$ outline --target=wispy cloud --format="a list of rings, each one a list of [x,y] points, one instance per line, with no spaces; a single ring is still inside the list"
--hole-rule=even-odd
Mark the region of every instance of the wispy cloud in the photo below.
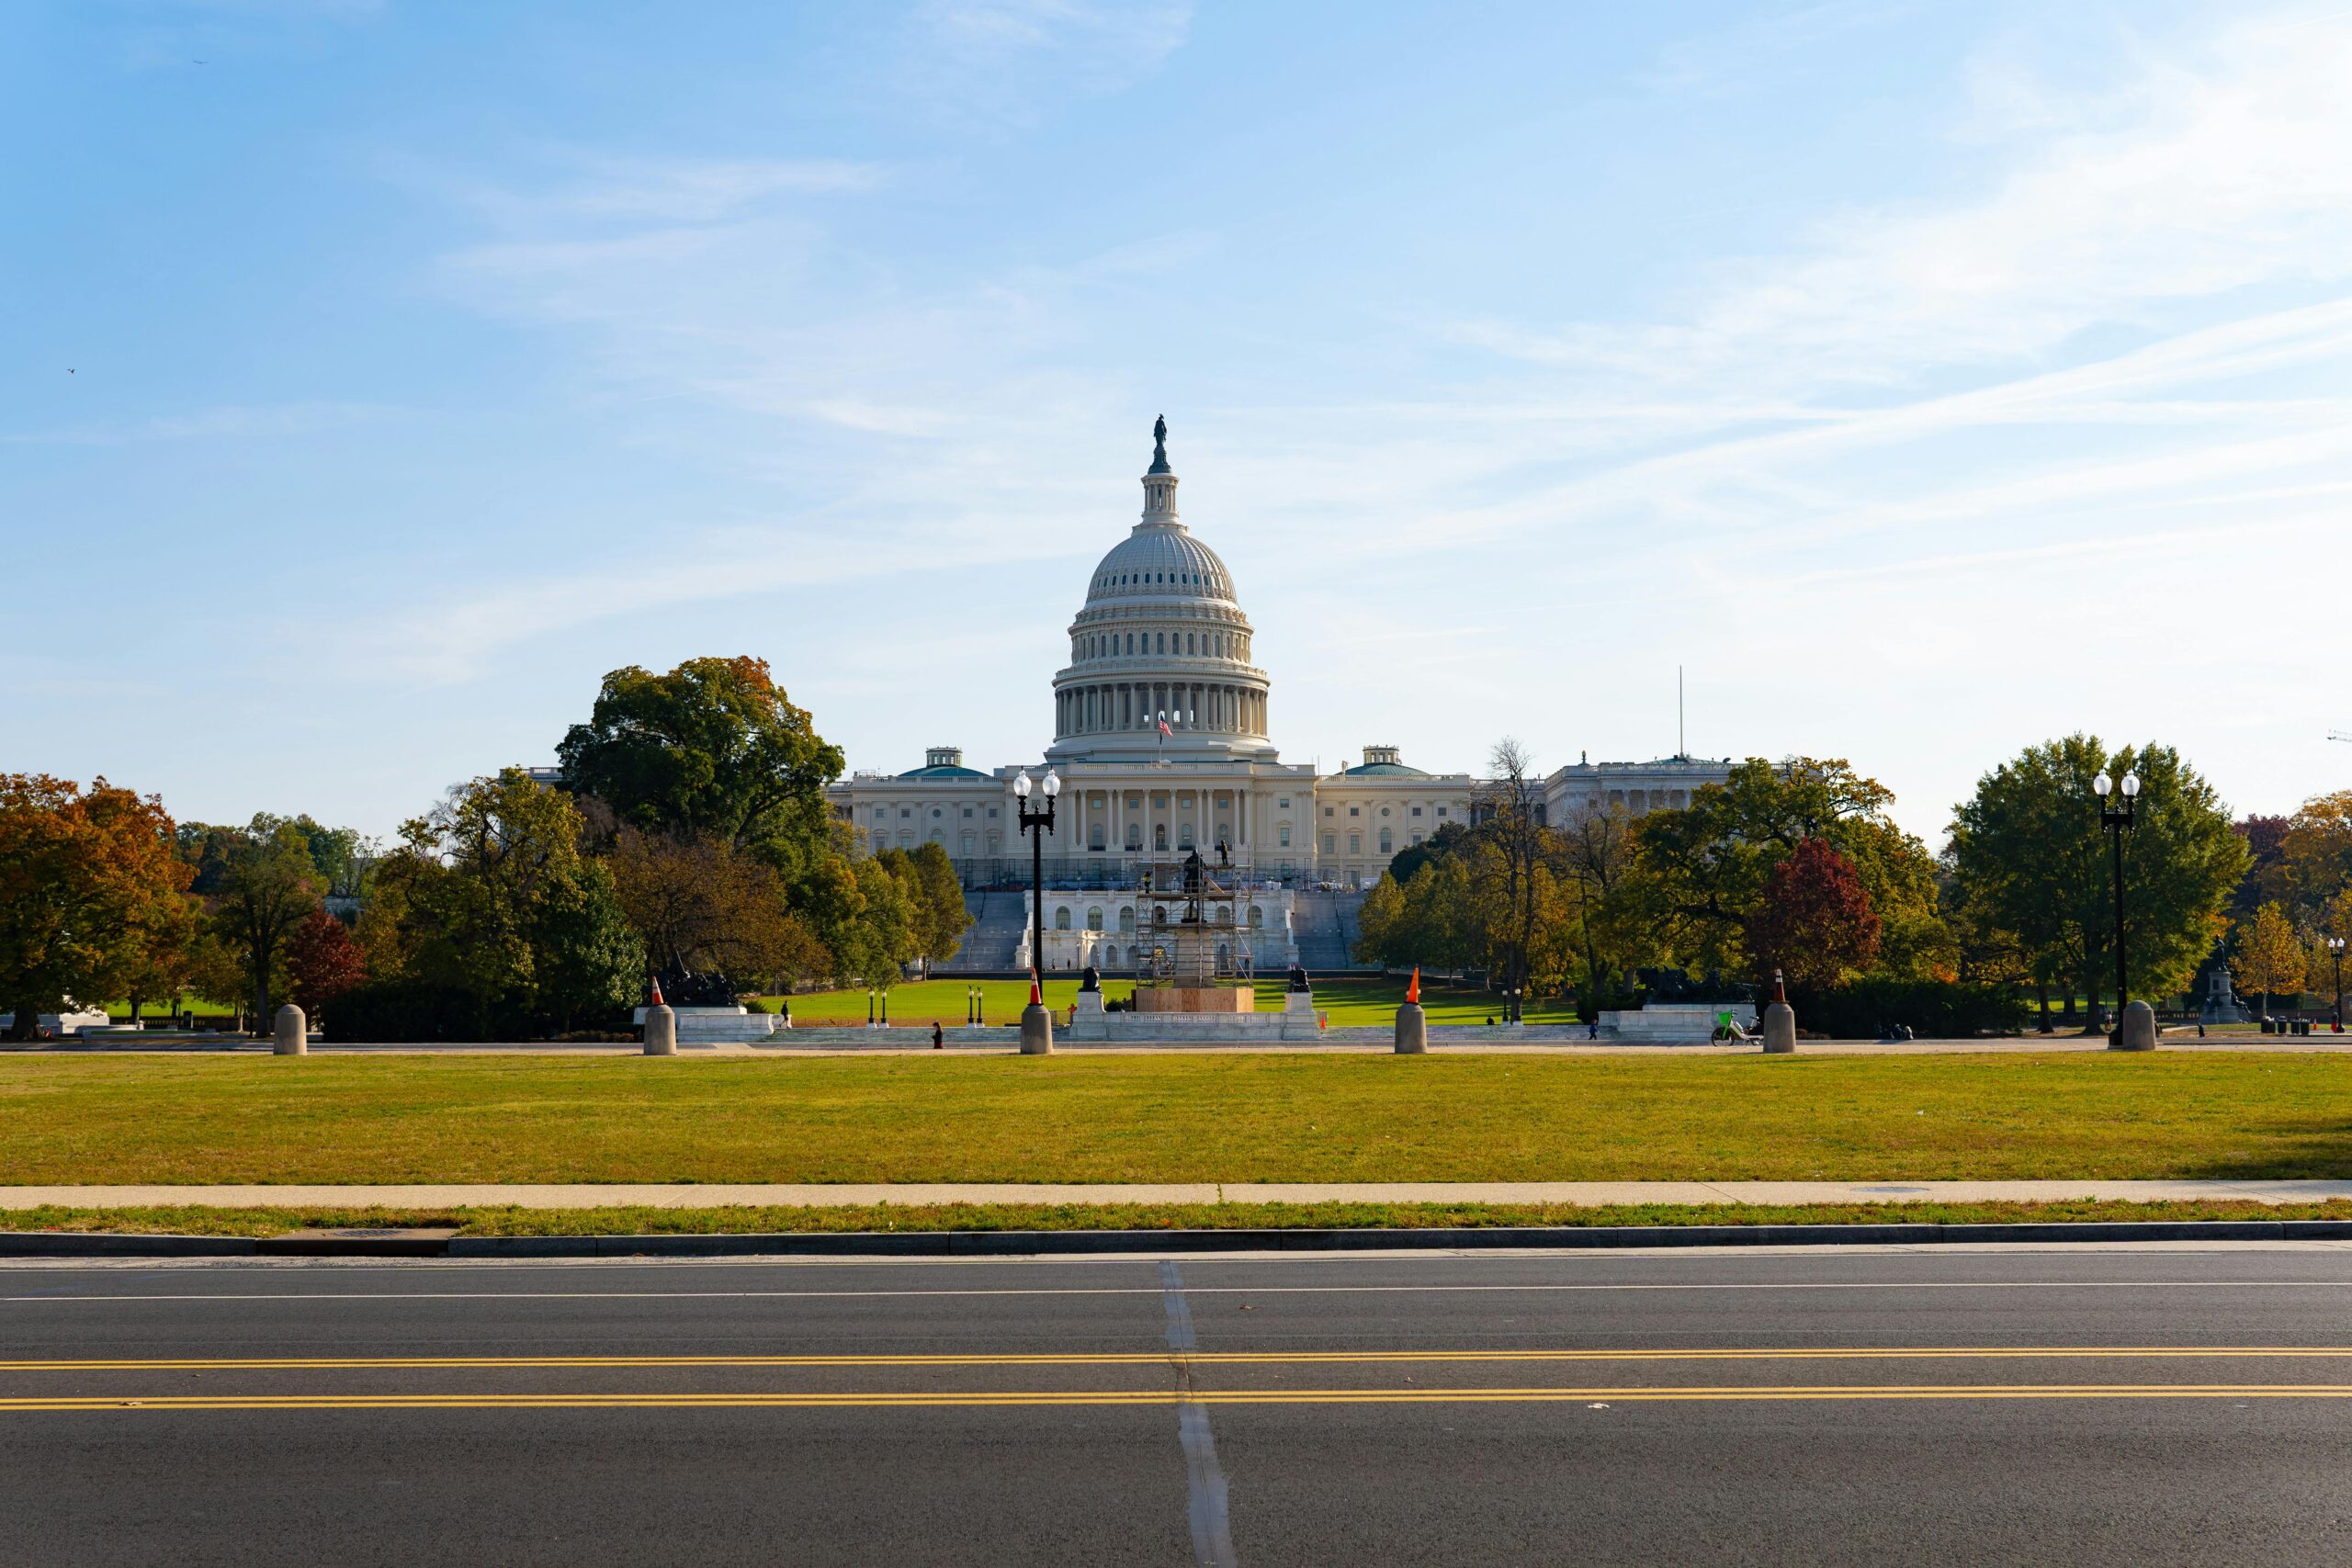
[[[308,434],[386,419],[405,412],[389,405],[357,402],[305,402],[266,406],[224,405],[119,425],[83,425],[40,431],[0,432],[0,443],[25,445],[110,446],[153,441],[266,438]]]

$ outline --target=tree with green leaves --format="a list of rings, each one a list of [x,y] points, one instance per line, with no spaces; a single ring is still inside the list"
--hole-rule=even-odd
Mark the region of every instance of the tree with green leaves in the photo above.
[[[290,820],[259,814],[247,829],[220,831],[207,846],[219,852],[219,872],[207,902],[209,928],[238,962],[243,973],[243,994],[257,1020],[266,1024],[287,990],[283,962],[287,941],[320,905],[326,880],[318,874],[306,836]]]
[[[2142,782],[2133,827],[2123,834],[2128,957],[2144,995],[2162,995],[2183,987],[2222,931],[2222,908],[2247,865],[2248,852],[2211,787],[2170,748],[2155,744],[2109,754],[2097,737],[2079,734],[2035,746],[1982,777],[1972,798],[1956,808],[1945,860],[1970,908],[2013,937],[2027,970],[2037,977],[2078,987],[2096,1002],[2113,970],[2113,895],[2110,853],[2091,780],[2136,771]]]
[[[1772,872],[1807,840],[1817,840],[1850,862],[1882,926],[1875,970],[1896,978],[1948,977],[1957,953],[1951,933],[1937,911],[1935,862],[1920,840],[1902,831],[1887,815],[1894,793],[1841,760],[1795,758],[1781,765],[1753,758],[1733,767],[1725,783],[1698,788],[1687,807],[1650,813],[1638,826],[1639,897],[1664,949],[1690,974],[1740,974],[1750,966],[1751,929],[1762,915]]]
[[[635,1002],[645,975],[645,949],[621,909],[608,869],[582,852],[582,816],[567,796],[513,767],[458,786],[429,814],[402,825],[401,848],[377,866],[374,898],[361,929],[373,970],[386,980],[427,988],[453,1027],[477,1032],[559,1032],[615,1014]]]
[[[792,879],[829,846],[831,816],[822,790],[843,769],[843,753],[817,736],[808,712],[792,705],[763,660],[740,657],[691,659],[663,675],[630,666],[606,675],[587,723],[572,726],[557,749],[568,788],[604,800],[620,821],[647,832],[710,837],[760,856]]]
[[[781,879],[771,866],[712,837],[681,838],[623,829],[604,864],[611,871],[621,907],[644,943],[653,968],[662,975],[723,976],[748,992],[788,988],[797,980],[828,972],[832,960],[806,926],[787,910]]]
[[[899,880],[910,883],[916,904],[915,925],[917,953],[928,976],[933,965],[944,963],[959,950],[963,934],[975,923],[967,905],[960,878],[944,845],[933,840],[919,845],[908,857],[908,868]]]

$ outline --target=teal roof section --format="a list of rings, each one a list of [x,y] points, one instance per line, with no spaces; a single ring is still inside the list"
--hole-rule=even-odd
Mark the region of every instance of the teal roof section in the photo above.
[[[895,776],[900,779],[962,779],[985,780],[989,776],[983,772],[962,766],[931,765],[902,773]]]
[[[1342,770],[1342,776],[1402,776],[1430,777],[1427,771],[1397,762],[1376,762]]]

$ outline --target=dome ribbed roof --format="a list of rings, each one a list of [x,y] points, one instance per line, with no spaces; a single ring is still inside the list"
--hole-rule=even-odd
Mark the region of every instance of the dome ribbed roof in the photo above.
[[[1089,605],[1140,598],[1202,598],[1235,603],[1230,575],[1216,554],[1179,525],[1144,524],[1103,557],[1091,582],[1087,599]]]

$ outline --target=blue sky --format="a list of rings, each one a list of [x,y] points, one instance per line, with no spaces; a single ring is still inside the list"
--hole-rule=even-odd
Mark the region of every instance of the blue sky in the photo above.
[[[1671,752],[1681,664],[1694,753],[1846,756],[1897,790],[1899,817],[1933,843],[1977,774],[2026,744],[2076,728],[2178,744],[2239,810],[2287,811],[2352,765],[2345,600],[2352,444],[2352,10],[2318,5],[1169,5],[1001,0],[904,6],[93,3],[0,7],[0,534],[17,634],[0,646],[0,766],[113,777],[203,820],[297,809],[383,833],[462,776],[548,757],[611,667],[756,652],[860,768],[915,766],[925,744],[960,743],[981,766],[1035,757],[1050,736],[1049,681],[1092,563],[1134,521],[1153,415],[1167,414],[1186,519],[1235,571],[1286,758],[1336,765],[1377,741],[1431,769],[1474,768],[1509,733],[1548,763]]]

